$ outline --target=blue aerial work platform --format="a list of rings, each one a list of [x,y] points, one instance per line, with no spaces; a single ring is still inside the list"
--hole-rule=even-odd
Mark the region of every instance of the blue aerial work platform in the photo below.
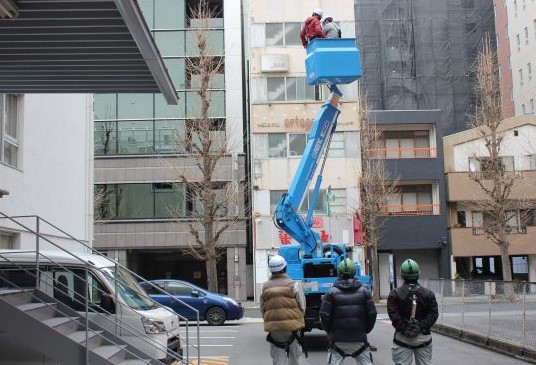
[[[306,46],[307,55],[305,61],[307,83],[311,85],[328,85],[330,92],[328,99],[322,106],[309,131],[306,147],[295,175],[287,192],[281,198],[276,207],[274,215],[274,222],[277,227],[290,235],[299,245],[283,245],[278,252],[287,260],[287,273],[291,278],[302,282],[307,303],[305,316],[306,330],[320,327],[318,312],[322,294],[328,291],[337,277],[337,267],[341,260],[346,257],[347,250],[345,245],[339,243],[323,244],[318,234],[312,228],[313,214],[322,181],[322,175],[331,139],[335,131],[338,117],[340,113],[338,106],[342,94],[336,85],[352,83],[362,76],[359,52],[354,39],[342,38],[344,39],[315,39]],[[317,177],[309,205],[309,209],[305,218],[298,213],[316,172]],[[365,285],[371,285],[370,277],[361,275],[361,267],[356,263],[356,276]]]
[[[307,55],[305,59],[306,73],[306,77],[308,85],[317,85],[324,84],[331,85],[352,83],[362,76],[362,71],[359,51],[356,45],[356,40],[352,38],[317,38],[306,46]]]

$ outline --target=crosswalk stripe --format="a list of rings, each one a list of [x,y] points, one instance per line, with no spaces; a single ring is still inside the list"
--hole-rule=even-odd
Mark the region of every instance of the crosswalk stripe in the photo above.
[[[219,357],[213,356],[215,357],[201,357],[201,361],[199,362],[198,363],[198,359],[194,359],[190,360],[190,364],[195,365],[228,365],[229,360],[229,356],[223,356]]]

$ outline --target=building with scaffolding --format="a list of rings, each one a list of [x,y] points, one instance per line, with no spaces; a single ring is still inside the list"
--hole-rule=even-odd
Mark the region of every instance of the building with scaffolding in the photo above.
[[[371,109],[382,111],[378,116],[382,129],[388,127],[391,133],[396,132],[397,136],[390,142],[394,152],[417,148],[417,142],[426,140],[408,132],[422,128],[421,122],[408,120],[406,113],[401,121],[396,110],[440,110],[430,115],[435,119],[429,121],[437,138],[428,139],[437,142],[436,146],[426,145],[436,149],[437,156],[442,156],[442,136],[467,129],[467,115],[473,111],[476,99],[473,70],[485,33],[494,34],[494,16],[492,3],[483,0],[355,0],[356,34],[363,57],[363,77],[361,84],[367,92]],[[393,255],[392,259],[383,258],[388,267],[384,270],[397,272],[398,266],[405,257],[418,254],[424,249],[432,250],[420,260],[433,271],[426,273],[430,277],[451,277],[451,258],[446,231],[447,222],[444,207],[438,206],[440,212],[428,209],[416,209],[419,213],[402,225],[399,221],[409,217],[389,217],[387,224],[389,234],[385,236],[385,249],[380,248],[380,254]],[[408,165],[407,161],[387,156],[386,165],[394,178],[399,177],[401,182],[418,183],[415,179],[426,167],[425,163]],[[425,200],[433,199],[435,188],[438,198],[444,198],[445,186],[441,163],[434,165],[438,173],[434,175],[431,186]],[[423,225],[430,212],[441,220],[441,229],[427,230]],[[419,192],[413,192],[407,196],[412,201],[419,198]]]

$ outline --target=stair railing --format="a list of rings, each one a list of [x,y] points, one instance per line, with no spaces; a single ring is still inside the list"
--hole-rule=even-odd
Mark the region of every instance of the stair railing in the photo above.
[[[56,312],[70,318],[85,329],[86,334],[85,344],[86,342],[85,350],[86,364],[89,364],[89,346],[87,346],[89,339],[89,333],[92,333],[97,336],[112,344],[112,345],[121,346],[122,344],[114,341],[108,337],[102,335],[96,331],[91,329],[88,319],[89,317],[89,311],[87,306],[85,310],[86,314],[83,319],[79,319],[71,317],[71,314],[63,310],[62,307],[54,306],[57,303],[50,303],[45,301],[34,294],[31,294],[32,298],[36,301],[52,309]],[[17,264],[11,260],[8,259],[4,254],[0,254],[0,258],[4,259],[3,263],[9,263],[13,266],[31,276],[40,278],[45,277],[54,280],[54,278],[44,271],[40,270],[39,269],[38,274],[32,272],[26,267]],[[29,287],[23,287],[3,275],[0,269],[0,277],[4,282],[9,284],[10,288],[14,288],[21,292],[29,293],[28,291]],[[143,357],[131,351],[127,348],[122,349],[137,359],[144,361]],[[112,321],[104,315],[92,310],[91,312],[103,316],[104,319]],[[86,288],[89,289],[88,281],[86,279],[85,284]],[[64,288],[63,294],[67,294],[68,288]],[[89,305],[88,297],[87,295],[84,300]],[[141,334],[138,330],[132,327],[132,331],[136,331]],[[85,272],[88,273],[88,267],[86,267]],[[71,271],[72,275],[77,275],[77,274]],[[182,361],[178,356],[176,360]],[[113,314],[107,311],[106,311],[107,314]],[[100,289],[96,287],[92,287],[95,289]],[[78,303],[82,303],[79,299]],[[128,322],[124,324],[128,326]],[[155,347],[159,344],[155,343]],[[71,308],[74,312],[76,310]],[[129,344],[126,340],[125,343]],[[55,298],[56,301],[60,302]],[[50,262],[55,262],[51,260]]]
[[[153,300],[149,298],[155,305],[171,312],[185,322],[186,341],[184,344],[186,348],[186,362],[189,363],[189,348],[191,347],[197,350],[197,359],[200,364],[200,342],[199,311],[160,288],[152,283],[147,281],[124,266],[109,258],[58,227],[44,219],[36,215],[28,215],[10,216],[0,211],[0,219],[6,219],[19,227],[36,236],[36,272],[39,272],[40,258],[40,241],[43,240],[59,250],[68,254],[81,262],[86,262],[74,253],[65,249],[48,238],[49,234],[46,235],[42,233],[41,221],[65,236],[59,238],[66,238],[81,245],[84,251],[100,256],[114,263],[116,273],[118,268],[124,270],[134,277],[152,287],[156,288],[166,295],[176,301],[181,305],[186,307],[193,311],[196,315],[196,329],[197,345],[189,344],[189,320],[186,318],[157,303]],[[36,229],[34,230],[17,220],[26,218],[35,219]],[[168,354],[182,362],[184,357],[175,354],[170,354],[170,350],[167,349]],[[36,288],[39,288],[39,278],[36,274]],[[89,308],[88,303],[85,303],[86,313],[86,318],[88,318],[87,308]],[[114,293],[117,304],[117,289]],[[117,286],[117,277],[114,275],[115,280]],[[179,340],[182,344],[182,339],[179,335]],[[145,293],[138,293],[147,297]],[[116,321],[118,316],[115,315]],[[88,299],[86,294],[86,300]]]

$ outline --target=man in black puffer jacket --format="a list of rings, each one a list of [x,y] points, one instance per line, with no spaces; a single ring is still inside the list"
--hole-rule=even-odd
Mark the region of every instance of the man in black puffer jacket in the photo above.
[[[369,365],[373,364],[367,340],[367,335],[373,328],[376,322],[377,312],[373,301],[370,292],[363,287],[360,281],[354,278],[356,270],[355,265],[350,259],[345,259],[338,265],[338,278],[330,289],[325,295],[321,304],[320,317],[323,328],[327,332],[330,345],[328,351],[328,365],[339,365],[343,363],[345,357],[349,356],[353,357],[358,365]]]

